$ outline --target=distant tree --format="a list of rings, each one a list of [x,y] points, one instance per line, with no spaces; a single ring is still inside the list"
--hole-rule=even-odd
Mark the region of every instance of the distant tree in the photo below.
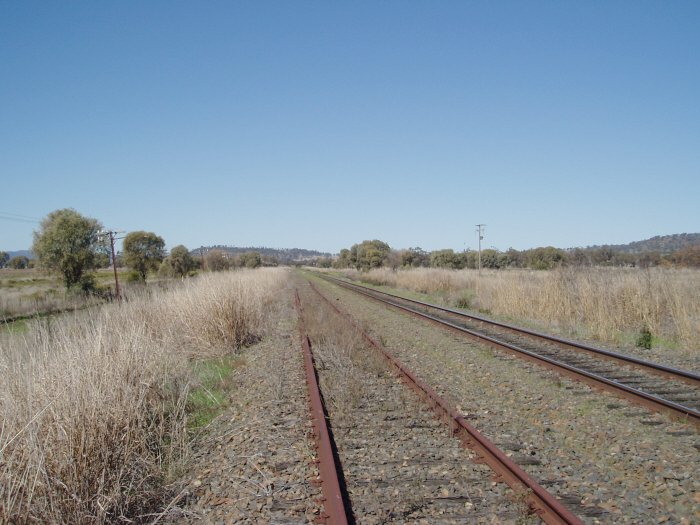
[[[10,258],[9,254],[7,252],[1,251],[0,252],[0,268],[4,268],[7,264]]]
[[[482,251],[481,257],[482,261],[482,268],[499,269],[504,268],[508,266],[510,260],[508,254],[500,252],[495,249],[486,249]]]
[[[173,270],[174,274],[183,278],[189,274],[189,272],[193,270],[195,266],[194,260],[190,254],[188,249],[183,245],[178,245],[172,249],[167,259]]]
[[[165,256],[165,252],[164,248],[165,244],[164,240],[153,232],[135,231],[128,234],[124,239],[123,247],[124,261],[128,267],[132,268],[138,275],[141,281],[145,282],[148,272],[157,270]]]
[[[331,267],[333,262],[331,258],[327,257],[319,257],[321,258],[317,258],[315,262],[315,266],[319,268],[329,268]]]
[[[547,247],[540,247],[525,251],[526,252],[527,267],[538,270],[549,270],[566,263],[566,251],[549,246]]]
[[[384,241],[376,240],[366,240],[359,244],[353,245],[350,250],[350,259],[354,266],[359,270],[368,270],[372,268],[377,268],[383,266],[388,257],[391,250],[390,246]]]
[[[173,278],[178,277],[173,267],[171,262],[170,257],[166,257],[159,266],[158,271],[158,276],[164,278]]]
[[[593,265],[602,266],[609,266],[613,265],[614,260],[615,256],[615,252],[611,248],[607,247],[600,248],[591,250],[591,260]]]
[[[233,262],[227,253],[222,250],[216,249],[206,252],[205,259],[204,265],[206,270],[211,271],[222,271],[230,269],[233,265]]]
[[[674,253],[671,257],[671,261],[679,266],[694,267],[700,267],[700,245],[696,245],[694,246],[689,246]]]
[[[468,250],[460,254],[461,256],[463,267],[473,269],[478,269],[478,252],[473,250]]]
[[[72,209],[62,209],[51,212],[41,223],[39,230],[34,232],[33,252],[37,256],[40,266],[62,275],[65,286],[69,289],[79,284],[87,271],[93,269],[95,265],[95,256],[98,243],[98,233],[102,225],[95,219],[85,217]]]
[[[457,269],[462,267],[462,261],[459,255],[455,253],[453,249],[445,249],[441,250],[437,250],[430,253],[430,264],[432,267],[453,269]]]
[[[521,268],[525,266],[523,254],[519,251],[513,248],[510,248],[504,253],[507,258],[507,266],[513,266],[511,267]]]
[[[271,267],[277,267],[279,264],[279,260],[276,256],[270,255],[261,255],[262,266]]]
[[[395,270],[402,266],[402,251],[396,250],[390,250],[389,254],[384,261],[384,264],[393,270]]]
[[[658,252],[653,251],[651,252],[644,252],[637,255],[636,258],[635,265],[641,268],[646,268],[658,266],[662,264],[663,260],[662,255]],[[700,246],[697,253],[700,255]],[[698,262],[700,263],[700,259]]]
[[[339,269],[348,268],[352,266],[352,262],[350,258],[350,249],[341,249],[338,257],[333,263],[333,268]]]
[[[15,256],[9,260],[8,266],[13,269],[27,269],[29,261],[28,257],[24,256]]]
[[[241,266],[245,266],[247,268],[256,268],[260,266],[262,262],[260,254],[257,252],[247,252],[241,256]]]
[[[586,250],[581,248],[575,248],[568,251],[568,259],[570,264],[576,266],[592,266],[592,260],[590,250]]]
[[[419,247],[411,248],[401,251],[401,265],[405,267],[425,267],[429,266],[430,262],[428,253]]]

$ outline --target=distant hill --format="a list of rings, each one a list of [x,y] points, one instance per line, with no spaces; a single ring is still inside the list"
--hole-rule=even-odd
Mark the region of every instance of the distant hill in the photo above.
[[[631,242],[627,244],[619,245],[613,245],[591,246],[586,249],[599,249],[603,248],[618,252],[634,254],[652,252],[657,252],[663,255],[667,255],[690,246],[700,245],[700,233],[684,233],[660,236],[656,236],[646,240]]]
[[[258,252],[261,256],[266,257],[274,258],[281,264],[291,264],[314,260],[323,257],[332,257],[332,254],[329,253],[297,248],[290,248],[282,249],[263,247],[239,247],[219,245],[203,247],[191,250],[192,255],[199,255],[203,252],[206,253],[212,250],[221,250],[234,255],[240,255],[247,252]]]
[[[24,256],[28,258],[29,259],[33,259],[34,255],[32,251],[30,250],[20,250],[16,251],[6,251],[9,255],[10,259],[19,256]]]

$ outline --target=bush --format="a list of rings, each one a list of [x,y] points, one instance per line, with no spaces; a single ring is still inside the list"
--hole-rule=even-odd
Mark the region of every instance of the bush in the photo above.
[[[143,283],[145,282],[145,278],[143,278],[140,272],[136,270],[131,270],[127,275],[126,279],[128,283]]]
[[[29,259],[25,256],[16,256],[9,260],[8,267],[14,269],[25,269],[28,267]]]
[[[648,327],[644,327],[639,333],[635,343],[637,347],[649,350],[652,348],[652,341],[653,337]]]
[[[259,337],[285,273],[279,269],[221,275],[208,275],[163,292],[152,290],[121,305],[108,305],[67,316],[37,320],[24,337],[8,338],[0,355],[0,368],[5,376],[0,384],[0,412],[3,418],[0,428],[0,523],[66,523],[85,524],[145,522],[144,518],[172,499],[166,486],[167,468],[176,467],[188,441],[186,408],[190,383],[189,360],[206,351],[206,358]]]
[[[97,291],[97,287],[94,274],[83,274],[79,282],[80,289],[82,293],[87,294],[93,293]]]
[[[473,300],[473,293],[469,290],[463,290],[455,294],[455,296],[451,299],[451,303],[456,307],[462,309],[467,309],[471,308]]]
[[[430,257],[430,264],[432,267],[439,268],[456,269],[461,268],[462,262],[462,258],[451,249],[444,249],[431,252]]]
[[[229,270],[233,265],[230,255],[222,250],[214,249],[206,253],[205,260],[204,269],[214,272]]]

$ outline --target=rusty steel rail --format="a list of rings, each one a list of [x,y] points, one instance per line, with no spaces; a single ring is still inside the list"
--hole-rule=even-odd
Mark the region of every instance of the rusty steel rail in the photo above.
[[[583,525],[583,522],[550,493],[540,485],[475,428],[468,423],[464,417],[451,407],[429,386],[419,379],[377,341],[364,331],[350,315],[342,310],[319,291],[312,282],[308,282],[311,287],[332,309],[351,323],[371,346],[380,351],[395,370],[398,376],[428,402],[438,415],[448,421],[453,434],[461,440],[464,445],[473,450],[495,472],[497,481],[503,481],[517,493],[524,495],[532,512],[538,515],[546,524],[569,525]]]
[[[576,341],[559,337],[501,322],[443,306],[411,299],[387,292],[378,290],[365,286],[324,275],[323,278],[352,289],[363,290],[410,303],[422,307],[434,309],[450,314],[507,330],[564,346],[580,351],[624,364],[633,365],[639,368],[661,376],[683,381],[696,387],[700,387],[700,375],[691,371],[675,368],[586,344]]]
[[[374,293],[392,295],[364,287],[332,279],[339,285],[368,297],[383,304],[387,304],[401,310],[465,334],[496,349],[505,350],[557,372],[575,380],[584,382],[592,387],[610,392],[656,412],[662,412],[676,419],[700,426],[700,411],[666,399],[657,395],[643,391],[625,384],[582,369],[577,367],[480,333],[438,317],[377,297]]]
[[[313,431],[318,457],[318,466],[321,484],[322,498],[325,514],[320,516],[320,520],[329,525],[347,525],[348,521],[346,509],[337,466],[335,462],[333,441],[326,420],[326,415],[317,378],[310,340],[304,328],[303,313],[298,293],[295,289],[295,305],[297,309],[304,361],[311,413],[313,422]]]

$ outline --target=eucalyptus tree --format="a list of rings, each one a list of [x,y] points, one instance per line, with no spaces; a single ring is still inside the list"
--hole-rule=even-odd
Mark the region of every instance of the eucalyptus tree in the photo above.
[[[165,257],[165,242],[163,238],[152,232],[138,231],[131,232],[124,238],[123,247],[124,263],[138,273],[140,280],[145,282],[148,272],[157,270],[160,264]]]
[[[102,225],[96,219],[85,217],[73,209],[61,209],[51,212],[40,224],[39,230],[33,233],[34,240],[32,249],[39,262],[39,266],[53,272],[61,274],[65,286],[69,289],[81,283],[87,272],[93,269],[95,265],[97,251],[99,247],[99,235]]]

